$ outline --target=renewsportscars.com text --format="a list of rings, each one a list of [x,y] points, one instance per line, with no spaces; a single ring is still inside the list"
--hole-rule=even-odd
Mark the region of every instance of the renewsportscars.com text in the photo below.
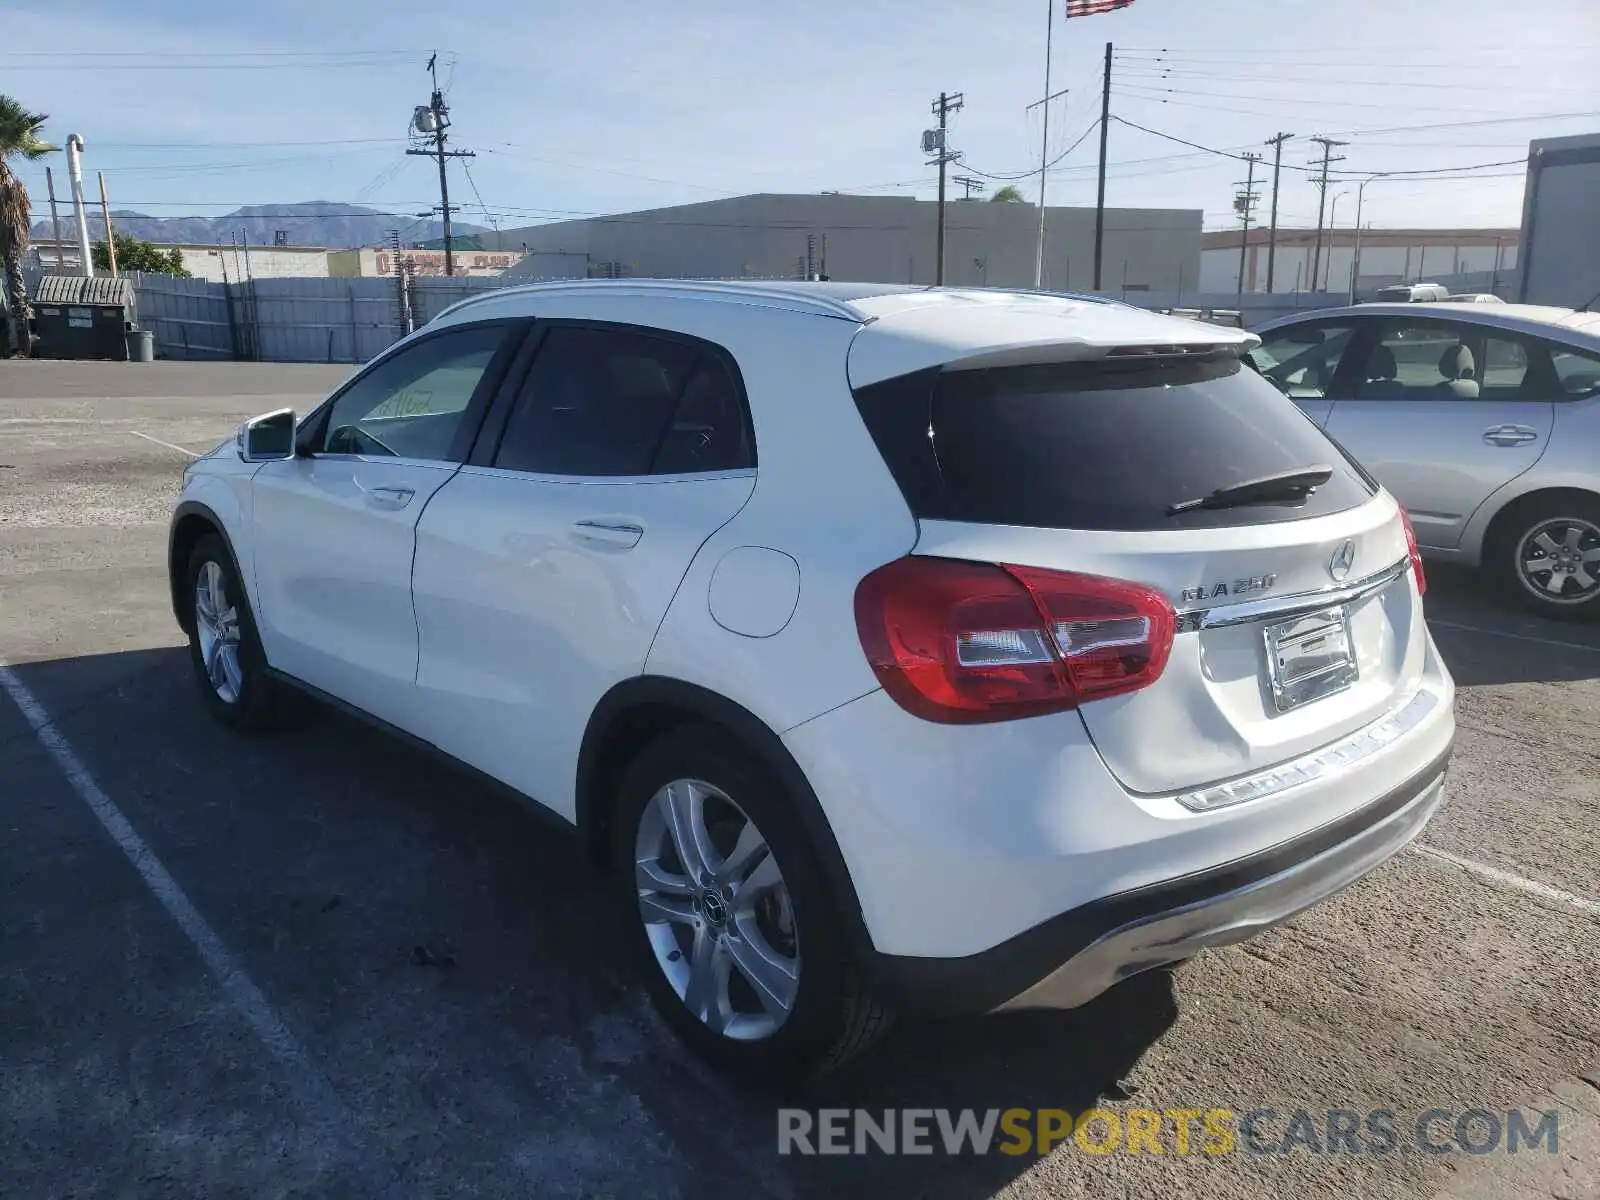
[[[1061,1109],[780,1109],[777,1115],[778,1152],[782,1155],[986,1155],[1044,1155],[1061,1148],[1089,1154],[1224,1155],[1411,1155],[1557,1153],[1559,1130],[1558,1112],[1542,1111],[1431,1108],[1412,1115],[1384,1109],[1262,1109],[1190,1108],[1068,1111]]]

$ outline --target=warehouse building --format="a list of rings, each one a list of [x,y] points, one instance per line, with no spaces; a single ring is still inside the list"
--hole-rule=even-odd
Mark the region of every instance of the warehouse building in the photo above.
[[[1521,232],[1515,228],[1441,229],[1362,229],[1359,241],[1353,228],[1323,229],[1319,256],[1316,229],[1279,229],[1276,233],[1273,291],[1281,293],[1319,291],[1348,294],[1359,255],[1358,294],[1363,295],[1378,287],[1405,281],[1444,281],[1470,275],[1482,277],[1481,286],[1470,290],[1507,291],[1517,278]],[[1203,292],[1266,292],[1270,229],[1251,228],[1245,246],[1243,283],[1240,287],[1240,230],[1205,233],[1200,277]]]
[[[507,278],[548,279],[584,277],[731,278],[802,278],[809,276],[865,282],[932,284],[936,276],[937,203],[905,197],[823,194],[756,194],[687,205],[537,225],[480,237],[484,245],[523,253],[522,261],[505,272]],[[1105,291],[1179,291],[1194,287],[1200,270],[1201,210],[1107,209],[1105,216],[1102,286]],[[1040,211],[1033,204],[961,199],[947,204],[945,283],[954,286],[1032,287]],[[1048,207],[1043,287],[1058,290],[1087,290],[1093,283],[1095,211],[1091,208]]]

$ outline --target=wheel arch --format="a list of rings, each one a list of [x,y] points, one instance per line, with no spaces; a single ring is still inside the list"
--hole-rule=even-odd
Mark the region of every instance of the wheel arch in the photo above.
[[[717,692],[675,678],[644,675],[619,682],[596,705],[582,739],[577,764],[575,820],[587,851],[596,867],[607,868],[610,824],[615,789],[629,763],[648,743],[685,724],[711,724],[734,737],[777,777],[797,806],[799,818],[861,955],[871,954],[871,946],[854,885],[823,808],[803,771],[778,736],[759,716]]]
[[[193,635],[192,612],[188,603],[183,584],[189,558],[199,540],[208,534],[215,534],[222,540],[237,579],[244,581],[237,554],[224,522],[211,507],[201,501],[187,500],[176,506],[169,528],[168,564],[170,594],[174,616],[183,633]]]
[[[1478,561],[1482,560],[1514,524],[1520,514],[1535,507],[1552,502],[1576,500],[1589,505],[1600,505],[1600,494],[1586,487],[1578,486],[1547,485],[1525,491],[1509,499],[1493,511],[1482,524],[1483,532],[1476,545]]]

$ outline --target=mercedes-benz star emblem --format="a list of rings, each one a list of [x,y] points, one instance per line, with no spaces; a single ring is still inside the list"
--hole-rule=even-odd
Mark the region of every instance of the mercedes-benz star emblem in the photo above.
[[[1355,544],[1353,540],[1347,539],[1338,546],[1331,557],[1328,564],[1329,575],[1336,582],[1342,582],[1351,572],[1355,557]]]

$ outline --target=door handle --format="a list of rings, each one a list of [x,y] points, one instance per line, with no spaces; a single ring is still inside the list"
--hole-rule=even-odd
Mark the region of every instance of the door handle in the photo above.
[[[405,508],[415,495],[414,489],[405,487],[381,486],[370,488],[363,487],[358,483],[368,503],[376,507],[396,510]]]
[[[1490,427],[1484,431],[1483,438],[1486,443],[1503,447],[1509,447],[1537,440],[1539,436],[1535,430],[1525,426],[1507,424]]]
[[[628,549],[638,544],[644,533],[643,527],[631,522],[596,519],[577,520],[573,525],[572,536],[579,541],[612,548]]]

